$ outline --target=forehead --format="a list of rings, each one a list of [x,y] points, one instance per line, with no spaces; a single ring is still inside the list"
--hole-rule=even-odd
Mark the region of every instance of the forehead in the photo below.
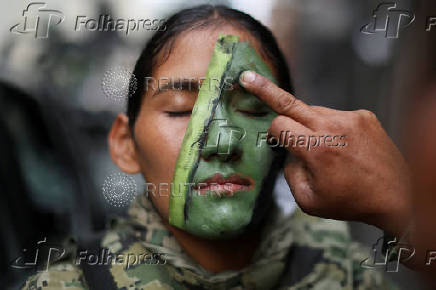
[[[200,78],[206,76],[209,61],[213,53],[215,43],[220,34],[230,34],[239,36],[241,41],[249,41],[256,51],[262,58],[272,71],[276,72],[270,60],[266,58],[261,49],[261,44],[248,32],[242,29],[236,28],[230,25],[224,25],[217,27],[207,27],[203,29],[184,32],[176,38],[170,54],[166,61],[158,66],[153,72],[153,77],[173,77]]]

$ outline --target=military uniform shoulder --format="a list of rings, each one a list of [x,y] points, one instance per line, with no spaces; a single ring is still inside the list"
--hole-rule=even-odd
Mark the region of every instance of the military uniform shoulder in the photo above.
[[[82,270],[77,266],[72,263],[60,263],[50,266],[48,270],[36,274],[28,278],[24,285],[21,289],[26,290],[49,289],[88,289],[83,274]]]
[[[307,289],[307,287],[314,289],[354,289],[358,290],[375,289],[397,289],[394,284],[384,277],[384,275],[375,269],[368,269],[361,266],[362,261],[371,256],[370,251],[353,240],[346,222],[321,218],[310,216],[298,209],[293,217],[292,229],[294,236],[293,252],[294,260],[289,263],[290,266],[289,273],[294,273],[295,278],[290,289]]]
[[[292,224],[292,230],[294,233],[295,243],[299,244],[308,245],[315,247],[325,248],[325,247],[349,245],[352,241],[348,225],[346,222],[336,220],[326,219],[311,216],[298,209],[294,214],[290,221]]]

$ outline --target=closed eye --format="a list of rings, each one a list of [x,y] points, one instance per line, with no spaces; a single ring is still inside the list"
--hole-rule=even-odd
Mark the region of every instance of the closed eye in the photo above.
[[[249,117],[263,117],[267,115],[268,113],[269,112],[256,111],[240,110],[236,110],[240,113]]]
[[[192,112],[191,110],[187,111],[166,111],[165,113],[170,117],[175,117],[173,118],[180,117],[190,116]]]

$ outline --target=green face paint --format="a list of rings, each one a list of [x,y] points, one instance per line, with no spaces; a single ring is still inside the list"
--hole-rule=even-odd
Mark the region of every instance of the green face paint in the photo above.
[[[276,114],[256,97],[240,88],[229,89],[229,84],[237,84],[240,73],[246,70],[252,70],[276,82],[267,66],[248,42],[238,42],[238,37],[229,35],[218,38],[209,66],[207,76],[200,90],[177,161],[170,201],[170,223],[191,233],[208,238],[224,238],[241,233],[249,224],[253,224],[253,217],[260,221],[265,211],[256,211],[263,206],[259,201],[264,194],[271,195],[265,189],[267,184],[271,185],[271,168],[276,154],[265,143],[258,140],[265,140],[265,133]],[[216,194],[222,192],[223,187],[232,194]]]

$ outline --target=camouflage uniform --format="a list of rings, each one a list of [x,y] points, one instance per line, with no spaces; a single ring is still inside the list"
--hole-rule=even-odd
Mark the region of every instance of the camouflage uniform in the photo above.
[[[117,254],[130,254],[161,253],[164,260],[131,265],[127,270],[123,263],[110,264],[107,269],[117,288],[126,289],[297,289],[396,289],[376,271],[362,268],[359,263],[370,255],[363,253],[351,240],[346,223],[308,216],[298,209],[291,217],[284,217],[278,209],[269,217],[263,231],[262,240],[253,257],[253,262],[242,270],[213,273],[204,269],[188,256],[162,222],[160,217],[146,197],[140,195],[133,203],[129,210],[130,219],[120,220],[110,229],[102,240],[102,246]],[[48,271],[30,277],[25,284],[23,289],[89,289],[88,284],[84,277],[83,269],[73,261],[60,262],[51,266]]]

